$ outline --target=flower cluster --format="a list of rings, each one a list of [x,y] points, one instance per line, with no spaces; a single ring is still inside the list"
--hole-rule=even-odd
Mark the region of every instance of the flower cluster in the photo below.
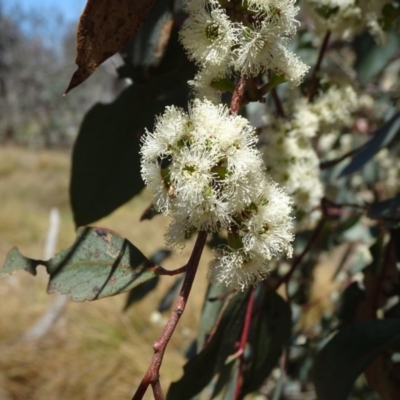
[[[371,0],[367,1],[347,0],[305,0],[305,9],[308,15],[312,17],[318,30],[325,33],[327,29],[346,39],[360,32],[367,27],[371,33],[379,42],[383,41],[385,36],[379,21],[382,16],[382,8],[391,1],[387,0]]]
[[[297,212],[297,222],[299,223],[305,217],[315,220],[319,213],[310,214],[316,210],[323,195],[323,188],[319,176],[319,160],[312,145],[310,138],[294,124],[294,120],[288,121],[278,118],[273,118],[269,127],[262,132],[264,144],[263,149],[264,159],[268,172],[274,180],[283,186],[288,194],[292,196],[295,208]],[[315,115],[311,113],[303,116],[303,122],[308,116],[310,123],[310,127],[313,124]]]
[[[265,179],[260,182],[260,195],[235,218],[239,223],[233,232],[228,232],[228,242],[231,246],[222,250],[219,255],[210,265],[208,273],[208,278],[218,284],[230,287],[239,287],[243,289],[265,278],[270,269],[269,261],[283,255],[291,258],[293,250],[291,244],[293,237],[292,233],[291,202],[288,196],[272,182]]]
[[[319,95],[312,104],[302,98],[296,100],[292,105],[292,117],[289,121],[271,115],[269,126],[262,133],[264,159],[268,172],[275,181],[284,186],[288,194],[292,195],[300,230],[308,222],[301,223],[304,216],[311,222],[316,219],[319,213],[317,209],[324,192],[319,175],[319,159],[313,147],[311,140],[318,135],[322,138],[326,135],[337,137],[337,132],[344,126],[349,125],[352,121],[351,115],[359,106],[357,96],[353,88],[348,85],[332,85],[326,92]]]
[[[173,218],[166,236],[168,243],[172,246],[182,246],[186,235],[199,230],[216,231],[224,228],[228,230],[230,238],[229,245],[216,262],[211,265],[209,276],[219,283],[244,287],[259,280],[267,272],[266,261],[281,255],[291,255],[292,227],[291,206],[289,197],[267,178],[261,154],[256,147],[257,137],[254,129],[247,120],[237,115],[231,115],[224,105],[215,105],[209,101],[196,99],[190,105],[188,114],[177,107],[168,107],[163,115],[157,119],[153,133],[148,131],[143,140],[141,172],[148,188],[154,195],[154,204],[157,209]]]
[[[218,102],[219,98],[217,90],[212,87],[214,82],[230,76],[233,72],[248,76],[256,76],[260,73],[269,70],[282,77],[293,85],[298,85],[309,68],[294,54],[287,49],[288,40],[296,31],[298,23],[295,18],[298,11],[294,0],[250,0],[246,2],[239,0],[222,1],[210,0],[189,1],[186,6],[189,16],[180,32],[180,37],[189,57],[199,65],[200,70],[191,83],[197,96]]]

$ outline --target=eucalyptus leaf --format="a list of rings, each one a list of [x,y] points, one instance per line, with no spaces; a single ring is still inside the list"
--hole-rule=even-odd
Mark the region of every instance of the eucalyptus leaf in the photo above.
[[[396,112],[391,118],[374,133],[372,138],[365,144],[354,154],[352,159],[349,164],[347,164],[341,172],[339,177],[343,177],[351,174],[362,168],[367,162],[371,160],[376,153],[382,148],[388,145],[400,131],[400,112]]]
[[[156,277],[162,269],[156,266],[149,260],[132,244],[112,231],[104,228],[86,227],[78,229],[76,242],[69,248],[58,253],[48,261],[36,260],[24,257],[17,249],[11,250],[7,257],[6,262],[0,270],[0,278],[15,271],[24,270],[36,276],[36,269],[38,265],[44,265],[50,277],[48,284],[47,292],[52,293],[56,292],[67,295],[73,301],[95,300],[125,292],[139,285]]]
[[[380,44],[367,32],[365,32],[354,40],[354,49],[356,53],[356,58],[355,67],[361,85],[365,85],[370,82],[370,80],[380,73],[390,60],[397,52],[400,44],[400,37],[394,32],[390,30],[387,34],[387,39],[385,45]]]
[[[355,380],[376,357],[394,346],[400,344],[400,320],[379,320],[363,321],[345,328],[335,335],[322,349],[317,355],[314,366],[314,379],[318,400],[346,400]]]
[[[185,400],[190,399],[201,391],[212,379],[215,374],[219,372],[225,363],[227,357],[235,352],[235,344],[241,331],[247,303],[248,293],[244,292],[238,292],[230,301],[224,312],[212,337],[205,347],[195,357],[188,361],[184,367],[184,375],[176,382],[172,383],[167,394],[167,400]]]
[[[261,314],[255,320],[251,327],[250,338],[251,352],[252,356],[249,362],[250,366],[245,372],[243,378],[243,384],[241,394],[241,398],[259,388],[264,380],[268,377],[272,370],[276,366],[284,347],[288,344],[291,333],[291,310],[289,304],[285,301],[275,292],[266,292],[261,308]]]
[[[86,115],[80,129],[73,151],[70,191],[71,203],[76,226],[86,225],[104,217],[141,192],[144,186],[140,172],[140,139],[147,129],[153,129],[155,116],[163,112],[166,106],[174,105],[186,108],[189,91],[187,81],[194,76],[195,67],[188,61],[183,49],[178,41],[177,32],[173,32],[166,53],[160,64],[138,82],[130,86],[111,104],[96,104]]]

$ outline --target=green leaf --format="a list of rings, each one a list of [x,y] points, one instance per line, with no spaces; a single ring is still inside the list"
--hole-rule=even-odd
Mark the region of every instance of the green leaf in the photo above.
[[[233,92],[235,88],[235,87],[234,83],[228,78],[225,77],[212,81],[211,86],[213,88],[220,91]]]
[[[208,286],[206,294],[201,317],[199,325],[197,340],[197,347],[200,352],[209,335],[214,328],[217,321],[219,315],[224,304],[224,293],[226,293],[226,288],[210,283]]]
[[[266,292],[261,307],[261,313],[258,317],[254,319],[249,336],[249,341],[252,357],[249,361],[250,366],[246,371],[243,377],[243,384],[241,394],[241,398],[250,393],[258,389],[269,375],[274,367],[276,366],[284,348],[289,341],[291,333],[291,310],[289,305],[276,292]]]
[[[237,358],[225,364],[224,364],[221,370],[216,383],[215,383],[212,394],[211,399],[215,399],[230,400],[235,398],[235,394],[237,381],[239,372],[240,359]]]
[[[86,115],[83,121],[73,150],[70,189],[70,199],[76,225],[81,226],[100,219],[113,211],[136,195],[140,193],[144,186],[140,172],[140,137],[146,122],[150,128],[150,115],[140,108],[141,90],[135,86],[130,86],[121,94],[117,100],[109,104],[96,104]]]
[[[360,169],[382,148],[388,145],[400,131],[400,112],[396,112],[389,120],[374,133],[372,138],[355,153],[350,162],[342,171],[338,177],[343,177],[352,174]]]
[[[400,320],[378,320],[364,321],[345,328],[334,336],[318,354],[315,361],[314,370],[314,379],[318,400],[346,400],[355,380],[376,357],[392,347],[400,344]]]
[[[385,220],[386,224],[389,228],[395,228],[400,226],[400,191],[394,197],[371,205],[368,210],[368,217],[372,219],[380,219]]]
[[[131,289],[128,295],[127,300],[123,309],[125,311],[133,304],[141,300],[148,294],[156,288],[159,282],[159,275],[154,278],[149,280],[138,286]],[[169,249],[160,249],[154,253],[150,258],[150,262],[158,265],[162,263],[165,259],[169,257],[172,253]]]
[[[15,248],[10,252],[3,267],[0,271],[0,277],[13,272],[23,269],[35,275],[37,265],[44,265],[50,276],[47,291],[49,293],[57,292],[66,295],[73,301],[95,300],[125,292],[155,277],[160,273],[159,268],[152,263],[132,244],[112,231],[104,228],[87,227],[78,229],[76,241],[71,247],[58,253],[48,261],[34,260],[24,257]]]
[[[0,278],[18,271],[20,270],[24,270],[29,273],[35,276],[37,273],[36,269],[38,265],[44,265],[45,261],[31,259],[23,256],[17,248],[13,248],[8,254],[5,262],[0,270]]]
[[[365,290],[360,289],[358,282],[352,282],[342,293],[338,309],[337,315],[342,327],[349,324],[355,320],[357,309],[359,306],[360,302],[364,300],[365,296]]]
[[[383,45],[379,45],[368,32],[366,32],[359,36],[354,41],[354,49],[356,53],[356,58],[355,67],[360,82],[363,86],[370,82],[375,76],[379,74],[398,50],[400,42],[398,35],[395,32],[391,31],[387,33],[387,42]]]
[[[123,311],[125,311],[131,306],[135,303],[141,300],[145,297],[156,288],[159,282],[159,276],[157,276],[149,280],[130,290],[126,302],[124,306]]]
[[[177,276],[175,280],[169,287],[163,297],[160,301],[158,307],[157,306],[157,311],[161,313],[166,311],[171,308],[179,292],[183,282],[185,274],[180,274],[182,275]]]
[[[180,380],[172,383],[167,394],[167,400],[186,400],[191,398],[201,391],[212,379],[214,375],[220,371],[225,363],[227,357],[235,352],[235,344],[241,331],[247,303],[248,299],[248,293],[244,292],[238,292],[230,301],[223,314],[216,330],[209,342],[203,350],[193,358],[187,362],[184,368],[184,374]]]

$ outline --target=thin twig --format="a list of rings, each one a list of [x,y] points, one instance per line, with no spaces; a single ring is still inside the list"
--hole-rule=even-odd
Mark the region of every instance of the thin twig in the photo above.
[[[59,294],[57,294],[53,302],[49,308],[45,311],[28,331],[23,335],[22,340],[33,341],[41,339],[47,335],[54,326],[56,321],[59,319],[65,310],[69,300],[67,296]],[[54,256],[56,246],[60,228],[60,214],[58,208],[51,208],[50,215],[49,228],[45,244],[44,257],[47,261]]]
[[[232,97],[230,108],[230,113],[233,114],[237,114],[242,104],[244,96],[246,85],[246,77],[242,76],[240,76],[238,80],[234,91]]]
[[[369,206],[355,203],[346,203],[348,202],[342,203],[335,203],[335,202],[324,197],[323,200],[326,204],[326,205],[330,206],[334,208],[338,208],[340,209],[346,207],[358,209],[365,211],[368,211],[368,207]]]
[[[247,306],[245,318],[238,352],[239,352],[240,356],[238,371],[238,377],[236,382],[235,393],[235,399],[240,399],[240,392],[242,387],[243,381],[244,354],[250,328],[252,318],[254,302],[255,294],[255,290],[256,289],[252,288],[250,294]]]
[[[363,148],[366,145],[363,145],[358,148],[352,150],[342,155],[337,158],[330,160],[325,161],[321,161],[319,166],[320,170],[327,169],[332,167],[336,165],[345,159],[353,155]]]
[[[314,231],[307,244],[299,256],[295,258],[290,269],[287,274],[284,275],[278,282],[274,290],[277,290],[284,282],[286,285],[286,293],[289,300],[288,288],[290,279],[309,251],[317,239],[325,223],[325,215],[323,215]]]
[[[133,400],[138,400],[142,399],[149,385],[152,385],[154,395],[156,400],[163,400],[164,398],[159,381],[159,372],[167,345],[173,333],[186,306],[199,263],[205,244],[207,236],[206,231],[200,231],[199,233],[187,266],[185,279],[171,315],[161,334],[160,338],[153,344],[154,353],[149,367],[132,399]]]
[[[308,92],[308,101],[311,102],[316,94],[316,90],[318,86],[318,73],[320,69],[322,62],[324,56],[327,49],[331,33],[329,30],[326,33],[320,49],[316,65],[315,66],[312,74],[311,81]]]
[[[273,88],[271,91],[272,96],[274,101],[277,113],[279,117],[283,118],[285,117],[285,113],[283,107],[283,106],[276,90],[276,88]]]
[[[170,276],[174,276],[180,274],[181,274],[187,271],[187,265],[183,266],[174,270],[167,270],[160,266],[158,266],[154,269],[157,273],[159,275]]]
[[[383,262],[377,277],[378,279],[375,289],[372,302],[372,309],[375,316],[377,311],[379,308],[379,298],[382,292],[382,286],[386,276],[389,265],[393,261],[394,243],[392,236],[391,236],[386,246]]]
[[[165,397],[162,390],[161,385],[159,380],[156,381],[151,384],[153,392],[154,399],[159,400],[163,400]]]

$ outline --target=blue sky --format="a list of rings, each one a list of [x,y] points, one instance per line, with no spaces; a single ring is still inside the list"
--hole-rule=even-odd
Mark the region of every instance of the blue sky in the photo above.
[[[86,4],[86,0],[2,0],[2,3],[6,12],[16,6],[20,7],[24,12],[35,11],[47,13],[51,13],[55,11],[62,15],[66,21],[71,23],[77,21]]]

